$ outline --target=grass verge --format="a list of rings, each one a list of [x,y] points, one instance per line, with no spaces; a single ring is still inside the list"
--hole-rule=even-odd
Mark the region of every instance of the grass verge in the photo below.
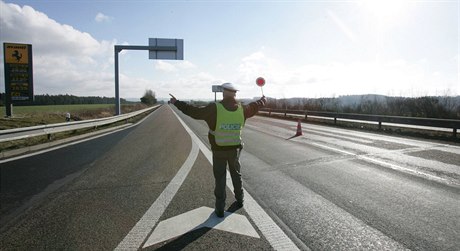
[[[113,116],[115,108],[113,104],[87,104],[83,105],[65,105],[43,106],[18,106],[13,108],[13,116],[5,119],[5,109],[0,109],[0,130],[50,124],[65,122],[65,117],[66,113],[70,113],[73,121],[101,118]],[[121,106],[122,113],[127,113],[146,108],[147,106],[143,104],[127,104]]]
[[[58,141],[67,138],[74,137],[85,134],[93,133],[104,130],[108,128],[116,127],[125,124],[135,124],[149,114],[149,111],[129,119],[106,125],[95,128],[87,128],[76,130],[34,137],[23,139],[4,142],[0,142],[0,152],[6,152],[24,148],[29,148],[37,145],[49,143],[53,141]],[[24,117],[16,116],[12,118],[4,118],[0,120],[2,129],[8,129],[21,127],[20,125],[32,126],[65,122],[65,112],[62,116],[62,111],[69,111],[68,107],[64,106],[49,106],[36,109],[24,108]],[[76,120],[102,118],[112,116],[114,105],[79,105],[74,107],[73,108],[72,120]],[[147,108],[148,106],[141,104],[136,104],[134,105],[122,105],[122,113],[127,113]],[[6,121],[9,123],[4,123]]]

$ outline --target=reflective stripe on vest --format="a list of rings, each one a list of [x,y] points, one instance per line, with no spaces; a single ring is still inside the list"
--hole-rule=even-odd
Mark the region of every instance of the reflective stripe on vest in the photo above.
[[[241,104],[238,105],[238,109],[235,111],[227,111],[221,103],[216,103],[217,110],[216,131],[209,130],[210,133],[215,136],[215,141],[218,146],[233,146],[241,144],[241,135],[244,124],[244,112]]]

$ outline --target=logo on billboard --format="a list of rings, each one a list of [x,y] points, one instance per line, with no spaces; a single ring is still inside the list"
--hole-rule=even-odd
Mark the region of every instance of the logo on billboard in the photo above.
[[[28,45],[22,44],[5,44],[5,61],[6,63],[15,64],[28,64],[28,58],[29,60],[28,51]]]

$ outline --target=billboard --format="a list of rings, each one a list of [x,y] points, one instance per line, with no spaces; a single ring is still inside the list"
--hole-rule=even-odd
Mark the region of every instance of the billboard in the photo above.
[[[6,105],[8,105],[24,101],[31,101],[34,99],[33,90],[32,48],[32,45],[28,44],[4,43],[4,61]]]

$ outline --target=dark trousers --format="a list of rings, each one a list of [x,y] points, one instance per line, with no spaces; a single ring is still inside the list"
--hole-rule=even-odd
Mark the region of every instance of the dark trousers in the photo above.
[[[241,168],[239,160],[238,149],[223,151],[213,151],[213,171],[215,179],[215,189],[214,191],[216,199],[215,206],[216,210],[223,211],[225,207],[226,193],[226,167],[228,163],[228,165],[232,180],[234,191],[235,197],[237,201],[243,201],[243,194],[241,174],[240,170]]]

